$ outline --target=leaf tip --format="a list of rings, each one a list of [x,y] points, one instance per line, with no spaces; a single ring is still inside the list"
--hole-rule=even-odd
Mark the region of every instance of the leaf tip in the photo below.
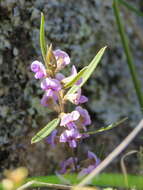
[[[32,138],[31,140],[31,144],[34,144],[35,142]]]
[[[44,15],[42,11],[41,13],[41,17],[45,16]]]
[[[107,45],[102,48],[105,50],[109,47]]]

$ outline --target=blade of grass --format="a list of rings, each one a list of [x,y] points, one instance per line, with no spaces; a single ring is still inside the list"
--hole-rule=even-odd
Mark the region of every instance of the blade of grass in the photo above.
[[[131,51],[129,46],[129,42],[127,37],[125,33],[125,31],[120,14],[119,8],[118,7],[119,5],[118,0],[113,0],[113,8],[115,17],[119,32],[121,40],[125,53],[127,61],[127,62],[130,72],[133,82],[136,93],[140,106],[140,108],[143,114],[143,98],[142,94],[140,80],[139,82],[138,77],[135,66],[133,62],[133,59]]]
[[[130,11],[135,12],[138,16],[142,16],[143,18],[143,13],[136,8],[131,5],[125,1],[123,0],[119,0],[119,3],[123,5],[129,9]]]
[[[109,125],[101,128],[99,130],[93,131],[88,131],[85,133],[83,134],[89,134],[90,135],[95,134],[106,131],[110,130],[118,126],[129,118],[126,117],[124,118]]]
[[[45,62],[46,51],[46,47],[45,34],[44,26],[45,22],[44,15],[41,11],[41,18],[40,31],[40,44],[42,55]]]

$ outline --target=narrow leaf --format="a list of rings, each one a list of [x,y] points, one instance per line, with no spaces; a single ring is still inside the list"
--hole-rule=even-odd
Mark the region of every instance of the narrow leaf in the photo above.
[[[103,127],[98,130],[84,133],[85,134],[94,134],[105,131],[113,129],[115,127],[116,127],[128,119],[127,117],[126,117],[122,119],[109,125],[105,127]]]
[[[60,120],[61,119],[57,118],[53,120],[49,123],[42,129],[32,138],[31,143],[35,143],[41,141],[41,140],[49,135],[50,135],[50,134],[58,125]]]
[[[42,55],[45,62],[46,50],[46,46],[45,35],[44,26],[45,22],[44,17],[44,15],[41,11],[41,18],[40,31],[40,44]]]
[[[132,5],[128,3],[124,0],[119,0],[119,4],[120,3],[126,7],[133,12],[135,12],[138,16],[142,16],[143,18],[143,12],[142,12],[136,8]]]
[[[103,47],[97,54],[91,62],[87,67],[86,71],[82,74],[82,79],[83,79],[80,85],[76,85],[72,86],[68,92],[67,91],[67,95],[69,94],[73,94],[80,88],[81,88],[91,75],[96,68],[103,55],[106,48],[107,47]]]
[[[64,85],[64,88],[68,88],[74,85],[79,79],[83,78],[83,75],[85,71],[86,71],[88,67],[87,66],[85,67],[79,71],[75,77],[69,82]]]
[[[140,109],[142,112],[143,114],[143,101],[142,88],[141,83],[139,79],[139,76],[137,71],[136,66],[134,62],[133,55],[130,46],[129,40],[127,35],[126,34],[125,27],[123,23],[123,20],[120,13],[119,4],[118,0],[114,0],[113,3],[113,8],[116,21],[118,27],[119,33],[121,40],[122,45],[124,49],[124,51],[126,58],[130,73],[134,86],[134,90],[135,89],[139,104],[140,104]]]

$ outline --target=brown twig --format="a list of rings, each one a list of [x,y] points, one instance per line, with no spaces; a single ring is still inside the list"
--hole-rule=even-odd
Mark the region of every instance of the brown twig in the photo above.
[[[33,185],[37,185],[45,187],[48,187],[54,189],[56,189],[69,190],[73,187],[72,186],[59,184],[54,184],[41,182],[33,180],[31,181],[30,181],[16,189],[19,190],[23,190]]]
[[[127,188],[129,187],[127,174],[127,170],[125,164],[125,158],[131,155],[131,154],[138,153],[138,151],[137,150],[133,150],[129,152],[122,156],[120,164],[121,164],[122,171],[124,176],[125,184]]]

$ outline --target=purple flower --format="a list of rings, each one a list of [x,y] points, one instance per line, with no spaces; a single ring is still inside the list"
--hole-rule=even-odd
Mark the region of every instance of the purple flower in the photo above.
[[[54,149],[56,143],[56,141],[55,143],[57,132],[59,131],[55,130],[50,134],[52,135],[48,136],[48,139],[47,137],[46,142],[50,144]]]
[[[61,134],[60,138],[60,142],[64,142],[64,143],[68,142],[70,147],[72,148],[76,148],[77,144],[76,140],[82,137],[82,136],[76,129],[72,129],[70,130],[66,130]]]
[[[50,108],[54,107],[52,106],[55,105],[58,98],[56,92],[50,89],[46,91],[41,100],[41,104],[44,106],[48,106]]]
[[[66,77],[61,73],[57,73],[56,75],[56,79],[60,81],[61,81]]]
[[[74,121],[79,120],[77,119],[81,116],[80,115],[78,111],[73,111],[70,113],[65,114],[65,113],[61,115],[61,121],[60,126],[65,126],[66,127],[67,125],[68,129],[72,129],[77,127],[76,126],[74,122]]]
[[[77,91],[78,92],[74,94],[70,94],[66,96],[66,100],[67,99],[71,102],[76,105],[84,103],[88,101],[88,98],[85,96],[81,95],[81,88]]]
[[[98,159],[97,156],[92,152],[88,151],[88,160],[90,163],[88,166],[88,167],[82,169],[80,172],[78,176],[81,177],[87,174],[88,174],[94,170],[100,163],[99,157]]]
[[[53,52],[57,61],[57,70],[59,70],[63,69],[66,65],[70,64],[70,59],[69,55],[65,52],[59,49],[58,49]]]
[[[78,106],[77,108],[76,106],[76,112],[77,110],[80,114],[80,117],[78,121],[78,122],[84,126],[90,125],[91,124],[91,120],[89,114],[87,110],[82,108],[83,107]]]
[[[59,172],[60,174],[64,174],[69,171],[72,172],[74,172],[76,170],[75,167],[75,163],[76,165],[78,161],[79,160],[75,157],[76,158],[71,157],[70,158],[66,160],[61,163],[61,170]],[[77,168],[79,167],[77,164]]]
[[[60,82],[56,79],[48,78],[47,78],[43,79],[43,81],[41,83],[41,88],[44,90],[52,89],[53,91],[57,91],[61,90],[61,86]]]
[[[32,62],[31,66],[31,70],[35,73],[35,78],[38,79],[44,78],[46,75],[46,70],[44,66],[41,62],[37,61],[33,61],[35,62]]]

